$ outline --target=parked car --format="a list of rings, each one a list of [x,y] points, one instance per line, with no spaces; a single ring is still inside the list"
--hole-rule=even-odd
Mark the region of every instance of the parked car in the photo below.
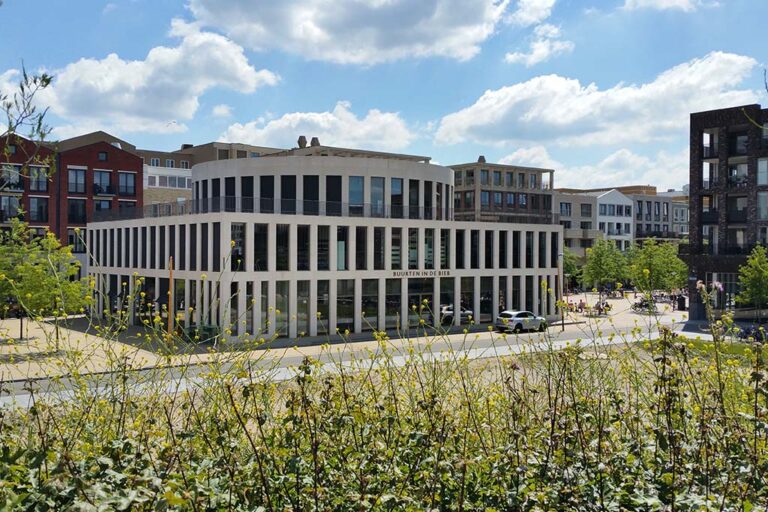
[[[454,311],[452,305],[446,305],[441,307],[441,319],[442,323],[452,323],[454,318]],[[460,323],[469,323],[470,318],[474,318],[474,312],[461,306],[460,311]]]
[[[529,311],[511,311],[507,310],[500,313],[497,317],[494,325],[496,330],[500,332],[504,332],[511,331],[517,333],[524,331],[528,331],[535,330],[541,332],[547,329],[547,322],[545,318],[535,315]]]

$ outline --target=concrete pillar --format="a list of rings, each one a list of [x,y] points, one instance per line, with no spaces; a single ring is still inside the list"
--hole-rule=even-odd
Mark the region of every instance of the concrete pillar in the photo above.
[[[309,227],[309,269],[313,274],[317,272],[318,240],[318,226],[315,224],[311,224]]]
[[[386,226],[384,229],[384,236],[385,240],[384,249],[384,269],[388,271],[392,270],[391,246],[392,234],[392,227]]]
[[[492,292],[493,293],[492,298],[492,314],[494,318],[499,312],[499,279],[498,275],[495,275],[491,278],[493,279]]]
[[[356,251],[357,247],[356,232],[356,226],[353,225],[348,227],[348,240],[349,240],[347,252],[348,267],[350,271],[357,270]]]
[[[473,299],[473,310],[475,323],[478,324],[480,323],[480,291],[481,293],[480,287],[481,281],[480,276],[475,276],[473,282],[474,282]]]
[[[374,226],[368,226],[366,229],[366,262],[368,271],[374,270],[374,239],[375,241],[374,233],[375,229]]]
[[[276,297],[276,286],[274,280],[270,279],[268,282],[268,302],[270,306],[267,311],[267,320],[269,323],[267,335],[268,337],[272,337],[275,333],[276,313],[275,315]]]
[[[324,320],[328,322],[328,331],[330,336],[332,336],[336,333],[337,317],[337,280],[331,279],[329,283],[329,318]],[[335,235],[331,237],[335,239]]]
[[[317,279],[309,279],[309,305],[308,309],[309,319],[309,336],[317,336],[317,328],[318,324],[317,311],[318,310]],[[327,319],[321,319],[326,323]]]
[[[358,333],[362,332],[362,280],[359,278],[354,278],[354,292],[355,296],[354,301],[354,332]]]
[[[386,279],[382,278],[378,278],[378,299],[377,303],[378,309],[378,331],[386,331],[386,303],[385,305],[386,297]]]
[[[460,298],[461,296],[461,278],[457,276],[454,279],[453,307],[454,314],[453,325],[458,326],[461,324],[460,304],[461,302]]]
[[[273,276],[276,271],[276,256],[277,248],[276,225],[274,222],[269,222],[267,235],[268,239],[267,250],[268,248],[267,259],[267,268],[269,273]]]
[[[298,334],[297,321],[298,312],[297,287],[297,283],[296,279],[290,279],[288,282],[289,291],[288,306],[288,337],[293,340],[297,339]],[[292,225],[291,232],[295,234],[296,225]]]

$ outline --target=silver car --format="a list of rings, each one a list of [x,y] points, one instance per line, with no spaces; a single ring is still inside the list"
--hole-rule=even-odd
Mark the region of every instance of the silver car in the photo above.
[[[524,331],[530,331],[535,330],[541,332],[545,331],[547,327],[547,322],[545,318],[535,315],[529,311],[511,311],[507,310],[500,313],[497,317],[494,326],[497,331],[502,332],[506,332],[511,331],[517,333]]]

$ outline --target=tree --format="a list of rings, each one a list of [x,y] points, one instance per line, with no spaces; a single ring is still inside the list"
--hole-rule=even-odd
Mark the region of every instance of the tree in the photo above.
[[[580,282],[581,278],[582,270],[578,263],[578,258],[571,250],[566,247],[563,252],[563,272],[567,282],[576,283]]]
[[[9,230],[0,233],[0,301],[5,313],[9,312],[12,305],[18,308],[18,312],[31,316],[59,315],[79,312],[89,301],[87,287],[83,279],[76,279],[80,265],[73,255],[69,246],[62,247],[56,236],[48,230],[44,236],[39,236],[32,232],[26,223],[13,219]]]
[[[641,290],[648,292],[656,290],[670,291],[674,289],[685,287],[688,271],[687,266],[677,255],[677,246],[670,243],[657,244],[655,240],[646,240],[641,247],[634,246],[630,251],[628,256],[629,262],[629,276],[635,286]]]
[[[29,177],[30,165],[40,166],[48,169],[48,175],[52,174],[54,161],[53,157],[42,157],[39,151],[43,142],[52,130],[45,122],[45,117],[49,108],[39,109],[36,102],[36,97],[40,91],[48,87],[52,81],[52,76],[45,73],[37,75],[27,73],[26,69],[22,65],[21,78],[17,90],[12,94],[6,94],[0,93],[0,110],[3,116],[4,132],[0,137],[2,144],[2,162],[11,162],[11,147],[21,150],[21,154],[15,154],[12,161],[21,167],[18,172],[22,177]],[[34,143],[30,145],[19,144],[19,135],[26,137]],[[0,192],[5,186],[0,181]]]
[[[768,254],[765,247],[758,245],[751,252],[745,264],[740,266],[738,280],[739,278],[740,291],[735,300],[743,304],[753,304],[757,310],[757,320],[760,321],[762,307],[768,304]]]
[[[625,257],[612,241],[604,240],[598,240],[596,244],[591,248],[587,249],[586,264],[582,269],[583,281],[586,286],[592,286],[600,289],[606,285],[622,281],[627,277],[627,266]]]

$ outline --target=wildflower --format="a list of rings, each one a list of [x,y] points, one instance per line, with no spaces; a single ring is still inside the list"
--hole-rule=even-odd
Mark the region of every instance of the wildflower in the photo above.
[[[203,275],[202,273],[200,277],[202,281],[207,279],[207,274],[203,273]]]
[[[230,245],[233,249],[235,246],[235,241],[233,240],[230,241]]]
[[[716,289],[720,292],[724,291],[723,290],[723,286],[721,282],[717,281],[713,281],[711,285],[713,290]]]

